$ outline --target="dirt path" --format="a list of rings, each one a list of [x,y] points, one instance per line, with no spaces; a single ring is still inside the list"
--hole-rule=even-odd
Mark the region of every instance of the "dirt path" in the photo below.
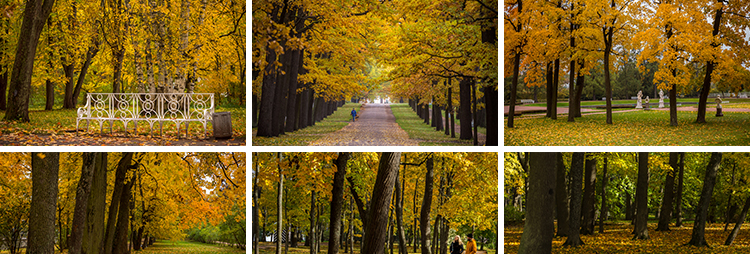
[[[328,134],[324,137],[310,143],[311,146],[414,146],[419,145],[417,141],[411,140],[406,132],[398,126],[388,104],[366,104],[358,113],[360,116],[356,122],[352,122],[340,130]]]

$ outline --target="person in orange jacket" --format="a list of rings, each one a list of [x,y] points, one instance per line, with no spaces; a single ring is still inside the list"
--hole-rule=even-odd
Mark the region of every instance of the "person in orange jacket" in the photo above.
[[[473,235],[474,234],[470,233],[468,235],[467,233],[467,238],[466,249],[465,254],[476,254],[477,250],[476,243],[473,237]]]

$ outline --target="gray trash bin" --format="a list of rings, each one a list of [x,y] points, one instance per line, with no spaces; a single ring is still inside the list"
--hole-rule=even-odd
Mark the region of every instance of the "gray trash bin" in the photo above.
[[[213,122],[213,127],[214,137],[217,139],[225,139],[232,138],[231,112],[217,112],[212,114]]]

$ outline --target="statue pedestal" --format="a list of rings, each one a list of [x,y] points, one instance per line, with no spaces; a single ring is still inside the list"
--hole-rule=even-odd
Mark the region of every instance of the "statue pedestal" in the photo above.
[[[638,109],[642,109],[643,107],[640,100],[639,101],[638,100],[635,108]]]
[[[723,116],[722,109],[723,108],[718,107],[720,108],[716,108],[717,112],[716,110],[716,115],[714,116],[718,117],[722,117]]]
[[[659,108],[664,108],[665,106],[664,105],[664,101],[665,100],[661,99],[659,101]]]

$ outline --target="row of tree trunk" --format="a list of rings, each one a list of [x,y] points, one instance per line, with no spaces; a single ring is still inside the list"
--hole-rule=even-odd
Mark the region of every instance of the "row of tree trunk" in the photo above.
[[[592,194],[595,183],[596,158],[588,157],[583,153],[573,153],[570,171],[570,182],[566,190],[565,181],[565,171],[561,153],[531,153],[528,180],[528,195],[526,205],[526,223],[522,237],[519,253],[550,253],[554,234],[554,219],[556,214],[558,222],[557,236],[567,236],[564,246],[577,246],[583,244],[579,234],[594,234],[593,203],[596,197]],[[680,218],[684,161],[684,153],[670,153],[670,164],[672,168],[665,182],[665,196],[662,201],[658,230],[668,230],[672,215],[671,210],[674,204],[677,223],[682,223]],[[722,153],[712,153],[707,166],[699,202],[696,208],[696,218],[691,239],[688,244],[698,246],[707,246],[705,239],[705,228],[710,200],[716,181],[716,173],[721,162]],[[648,215],[649,152],[640,152],[637,157],[638,173],[636,188],[634,228],[634,239],[648,239],[647,219]],[[729,245],[735,237],[750,207],[749,198],[734,229],[724,244]],[[675,174],[679,178],[675,205],[673,202]],[[601,217],[605,216],[606,203],[602,202]],[[603,218],[600,218],[600,232],[603,232]],[[604,176],[605,182],[607,177],[606,172],[607,165],[605,159]],[[605,196],[605,189],[603,185],[601,195]],[[581,186],[585,187],[581,196]],[[549,213],[553,208],[557,213]],[[585,177],[582,176],[586,168]],[[570,190],[569,200],[567,197]]]

